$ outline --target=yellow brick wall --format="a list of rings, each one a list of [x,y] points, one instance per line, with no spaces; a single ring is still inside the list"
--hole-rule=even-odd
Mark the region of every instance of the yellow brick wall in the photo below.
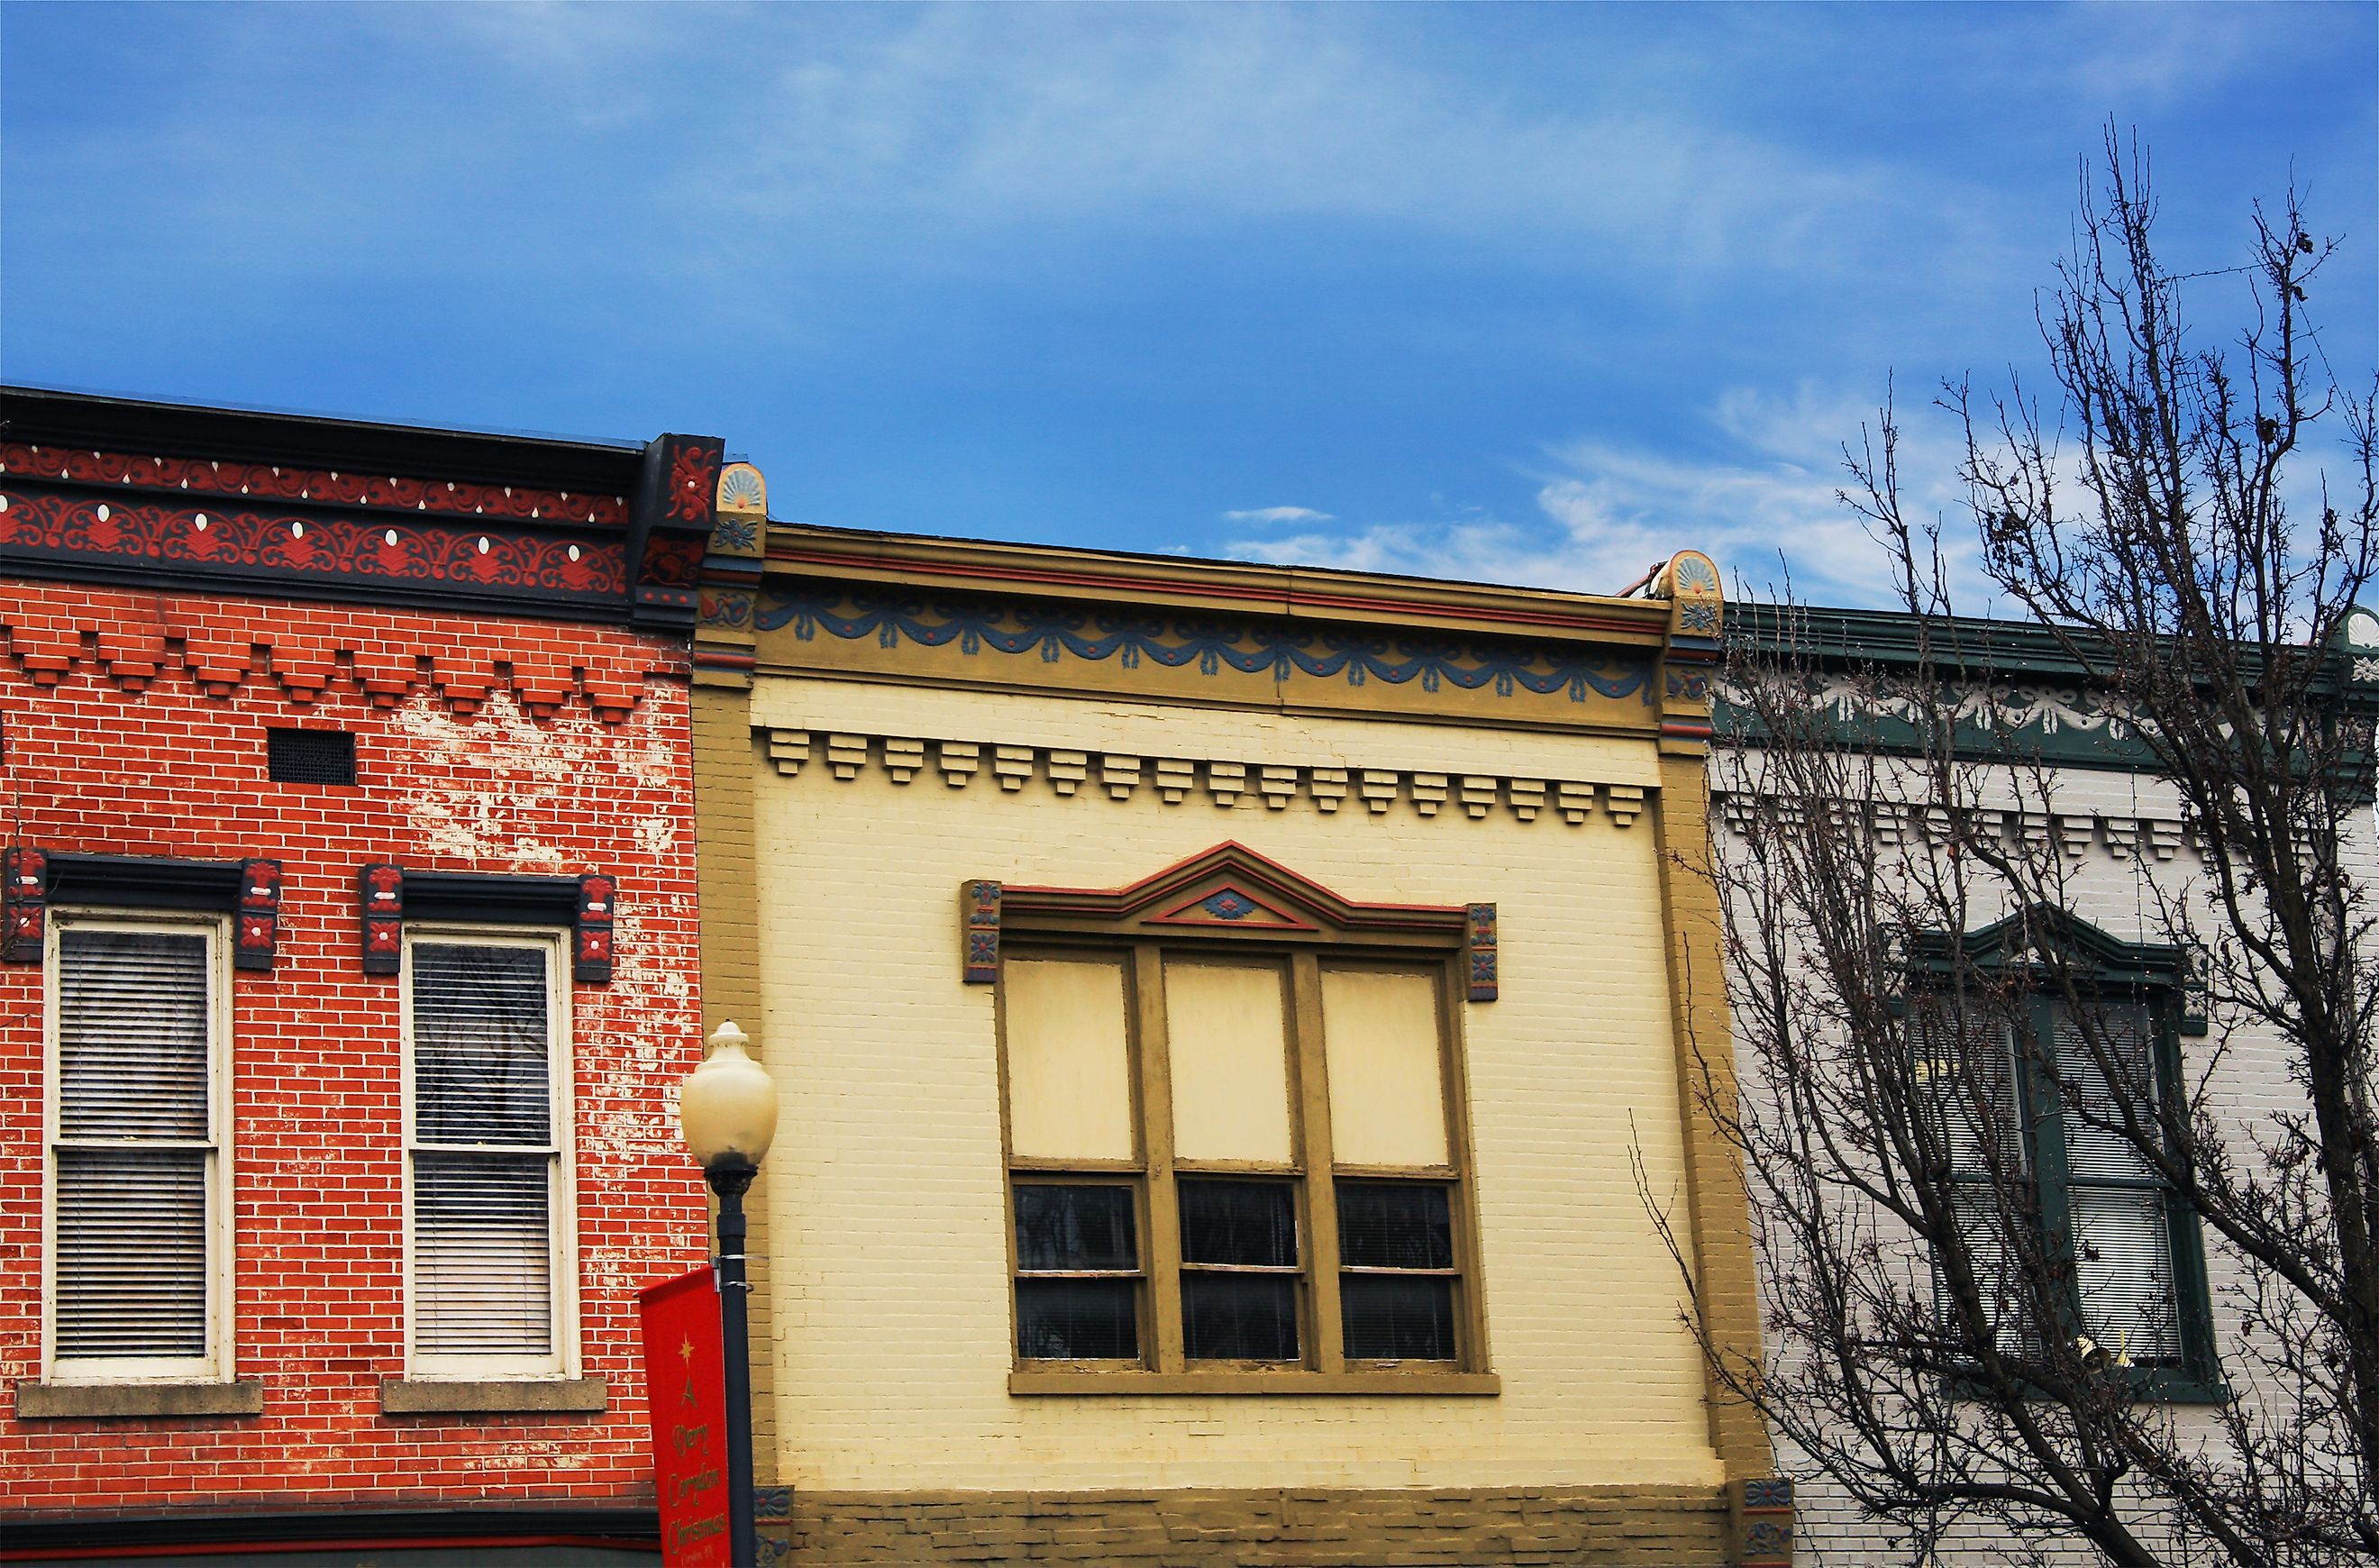
[[[1686,1179],[1654,824],[1495,811],[1476,821],[1454,806],[1424,818],[1407,799],[1375,815],[1355,801],[1326,815],[1307,794],[1274,812],[1251,790],[1225,810],[1202,790],[1168,805],[1147,782],[1118,802],[1093,783],[1064,797],[1039,773],[1012,793],[984,771],[955,790],[932,766],[897,785],[877,760],[841,779],[817,752],[793,778],[755,762],[762,1047],[785,1099],[767,1176],[779,1477],[797,1489],[856,1491],[1295,1487],[1718,1486],[1698,1356],[1677,1319],[1677,1275],[1638,1200],[1629,1151],[1638,1141],[1653,1192],[1681,1203]],[[1464,1009],[1489,1347],[1497,1397],[1235,1396],[1013,1397],[993,991],[960,983],[957,885],[964,878],[1108,887],[1232,838],[1357,900],[1499,904],[1503,998]],[[755,725],[1005,744],[1304,766],[1395,767],[1657,785],[1651,742],[766,677],[752,694]]]

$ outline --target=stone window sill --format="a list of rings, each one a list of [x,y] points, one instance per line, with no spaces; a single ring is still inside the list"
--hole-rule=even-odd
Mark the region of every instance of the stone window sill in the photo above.
[[[519,1381],[441,1381],[387,1378],[380,1381],[380,1406],[384,1415],[513,1413],[602,1414],[608,1407],[608,1381],[600,1376],[569,1380]]]
[[[1493,1373],[1395,1371],[1256,1371],[1225,1370],[1165,1373],[1139,1370],[1049,1369],[1011,1371],[1008,1380],[1010,1395],[1162,1395],[1183,1394],[1264,1395],[1361,1394],[1464,1396],[1496,1396],[1501,1393],[1500,1377]]]
[[[261,1380],[247,1379],[231,1382],[153,1383],[82,1383],[20,1381],[15,1386],[15,1416],[20,1419],[88,1417],[127,1417],[253,1416],[262,1413]]]

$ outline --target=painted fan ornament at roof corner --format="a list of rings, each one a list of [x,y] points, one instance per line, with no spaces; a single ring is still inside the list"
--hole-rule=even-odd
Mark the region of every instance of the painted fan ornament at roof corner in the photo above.
[[[755,513],[765,513],[767,505],[765,480],[759,469],[750,463],[741,461],[728,464],[720,474],[717,493],[717,509],[721,512]]]

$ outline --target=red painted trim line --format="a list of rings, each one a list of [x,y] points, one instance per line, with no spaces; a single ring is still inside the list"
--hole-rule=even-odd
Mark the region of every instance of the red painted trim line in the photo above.
[[[121,1558],[363,1550],[417,1550],[444,1549],[492,1549],[542,1547],[582,1547],[628,1550],[649,1550],[658,1560],[659,1547],[632,1538],[567,1535],[517,1536],[489,1535],[427,1538],[339,1538],[258,1542],[159,1543],[84,1548],[0,1550],[0,1562],[36,1562]]]

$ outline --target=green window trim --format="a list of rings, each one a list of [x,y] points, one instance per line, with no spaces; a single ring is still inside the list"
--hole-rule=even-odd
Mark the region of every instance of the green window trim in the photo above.
[[[2124,943],[2063,911],[2043,905],[1962,936],[1923,932],[1908,943],[1907,998],[1941,995],[1961,965],[1999,978],[2025,969],[2036,971],[2020,1009],[2023,1036],[2010,1055],[2024,1164],[2036,1185],[2041,1214],[2065,1220],[2044,1236],[2045,1250],[2069,1271],[2068,1334],[2087,1333],[2074,1219],[2075,1190],[2110,1192],[2131,1188],[2161,1194],[2178,1354],[2149,1364],[2117,1367],[2135,1399],[2170,1403],[2225,1403],[2232,1396],[2219,1370],[2202,1229],[2194,1208],[2176,1187],[2158,1178],[2073,1174],[2073,1122],[2047,1063],[2058,1038],[2059,1011],[2068,1006],[2049,965],[2032,962],[2024,955],[2050,946],[2075,973],[2083,1002],[2095,1007],[2138,1005],[2143,1010],[2151,1065],[2160,1094],[2176,1094],[2181,1080],[2180,1034],[2204,1030],[2193,970],[2184,948]]]

